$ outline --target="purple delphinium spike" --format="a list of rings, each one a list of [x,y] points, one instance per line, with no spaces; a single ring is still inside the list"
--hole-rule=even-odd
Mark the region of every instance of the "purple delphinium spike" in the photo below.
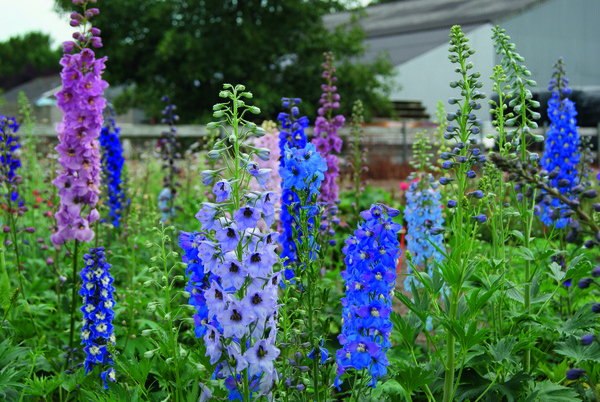
[[[169,131],[164,131],[158,144],[160,148],[162,163],[161,168],[167,170],[163,180],[163,188],[158,196],[160,210],[162,214],[161,222],[170,221],[174,218],[175,209],[174,206],[175,199],[178,194],[176,187],[181,184],[175,181],[179,170],[175,163],[176,158],[180,160],[181,156],[177,151],[178,146],[177,139],[177,131],[174,123],[179,122],[179,117],[175,114],[176,106],[172,104],[170,98],[166,95],[161,98],[166,104],[165,108],[162,112],[162,124],[169,124]]]
[[[56,95],[58,99],[57,106],[63,113],[62,121],[56,126],[59,144],[55,149],[59,152],[59,162],[62,169],[53,183],[59,190],[60,206],[56,216],[57,225],[50,239],[54,245],[61,245],[71,239],[89,243],[95,235],[90,223],[100,218],[95,207],[99,199],[100,167],[100,156],[98,138],[103,122],[102,112],[106,103],[102,95],[108,84],[100,78],[105,67],[106,56],[96,60],[94,52],[87,46],[101,47],[99,32],[89,29],[77,35],[75,42],[67,42],[64,47],[65,53],[60,62],[63,67],[61,74],[63,87]],[[93,15],[79,16],[71,21],[73,26],[90,27],[89,19]],[[76,54],[68,54],[73,50],[77,50]]]
[[[324,54],[326,60],[322,65],[324,69],[322,76],[327,82],[321,86],[323,93],[319,101],[320,105],[315,123],[314,137],[312,141],[318,151],[326,161],[327,165],[327,169],[323,183],[321,187],[318,201],[327,205],[327,212],[324,217],[327,221],[323,223],[324,231],[330,230],[331,221],[335,220],[335,215],[337,208],[334,203],[339,199],[339,190],[336,181],[339,174],[338,157],[335,155],[341,153],[342,141],[338,134],[338,132],[344,124],[345,120],[344,115],[339,115],[333,116],[333,112],[339,108],[339,102],[340,98],[335,85],[337,78],[335,75],[334,58],[332,52],[328,52]]]

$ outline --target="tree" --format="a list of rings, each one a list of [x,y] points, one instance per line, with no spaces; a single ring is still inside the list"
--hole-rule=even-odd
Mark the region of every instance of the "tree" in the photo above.
[[[50,36],[39,32],[31,32],[21,36],[12,37],[5,42],[0,42],[0,88],[9,89],[38,76],[54,73],[60,71],[59,61],[61,56],[60,48],[52,49]]]
[[[321,16],[342,7],[338,2],[331,0],[121,0],[98,4],[101,13],[94,19],[94,24],[102,30],[103,47],[96,52],[109,58],[105,77],[111,85],[124,84],[129,87],[115,103],[117,107],[142,105],[149,116],[158,116],[162,106],[159,98],[167,93],[179,108],[180,116],[184,122],[208,121],[214,103],[219,102],[218,94],[223,83],[244,84],[255,96],[254,103],[264,111],[261,117],[275,118],[281,109],[280,103],[281,97],[299,97],[303,99],[303,112],[315,117],[321,90],[321,64],[324,60],[323,53],[332,50],[338,59],[339,83],[344,111],[349,114],[354,99],[360,97],[367,106],[368,113],[376,109],[387,110],[386,87],[374,77],[390,75],[392,65],[383,58],[370,64],[357,61],[364,50],[363,42],[364,34],[359,28],[339,28],[333,33],[323,27]],[[58,7],[68,11],[72,0],[56,0]]]

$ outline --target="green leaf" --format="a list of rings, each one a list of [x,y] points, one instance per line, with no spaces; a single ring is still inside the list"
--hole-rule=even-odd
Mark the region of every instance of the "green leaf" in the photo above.
[[[534,383],[533,393],[524,402],[535,402],[539,401],[544,402],[571,402],[580,400],[576,391],[570,388],[554,383],[548,380]]]
[[[430,383],[434,380],[433,374],[433,370],[427,369],[421,366],[416,367],[403,362],[399,364],[399,369],[394,379],[397,383],[401,385],[408,395],[412,395],[413,392]]]
[[[509,289],[506,292],[506,296],[515,301],[523,305],[524,305],[524,295],[518,288],[514,287]]]
[[[600,362],[600,346],[596,343],[586,346],[581,345],[578,338],[574,336],[570,336],[565,342],[559,342],[555,344],[555,352],[566,357],[574,359],[576,364],[582,361],[589,361]]]
[[[524,236],[522,232],[515,230],[513,230],[508,233],[516,237],[522,241],[524,242]]]
[[[417,335],[421,332],[422,324],[412,323],[413,325],[410,324],[407,319],[406,319],[396,312],[392,312],[390,318],[393,325],[393,330],[398,332],[407,344],[413,345]],[[410,316],[415,317],[414,314]]]
[[[24,374],[26,373],[17,371],[7,366],[0,370],[0,396],[6,397],[9,390],[15,390],[18,388],[23,388],[24,385],[19,383],[19,379],[26,375]]]
[[[596,314],[592,312],[590,306],[586,305],[581,308],[568,320],[562,326],[557,329],[562,334],[572,335],[582,329],[590,328],[594,326],[596,322]]]
[[[522,257],[525,261],[535,261],[536,259],[533,253],[530,249],[523,246],[519,246],[518,250],[515,254]]]
[[[496,344],[490,345],[488,347],[489,352],[494,362],[503,363],[506,361],[516,362],[515,356],[512,352],[516,343],[516,339],[512,338],[503,338],[499,340]]]
[[[578,266],[586,256],[585,254],[581,254],[579,255],[578,255],[572,259],[567,268],[567,271],[575,268]],[[587,266],[591,265],[590,264],[588,260],[582,262]]]
[[[496,390],[505,395],[508,401],[511,402],[519,399],[520,395],[527,384],[532,378],[531,376],[523,371],[517,373],[509,380],[503,383],[495,385],[491,389]]]
[[[531,376],[522,371],[517,373],[506,382],[490,386],[491,381],[487,378],[483,377],[472,368],[466,368],[463,373],[461,384],[457,388],[457,393],[454,398],[460,402],[469,399],[475,401],[483,392],[487,392],[490,397],[488,400],[504,400],[500,398],[494,398],[493,393],[498,392],[504,395],[507,401],[511,402],[518,399],[527,382],[531,380]]]
[[[562,267],[558,264],[556,262],[552,262],[549,266],[550,272],[549,276],[554,279],[558,282],[562,282],[564,279],[566,274],[562,271]]]
[[[473,347],[483,342],[486,338],[490,330],[486,328],[479,328],[477,320],[470,320],[468,328],[465,335],[461,340],[459,337],[459,341],[463,347],[467,350],[469,350]]]
[[[388,400],[402,402],[410,400],[406,392],[402,386],[394,379],[390,379],[384,383],[377,386],[373,391],[371,395],[371,400],[378,400],[376,401]]]

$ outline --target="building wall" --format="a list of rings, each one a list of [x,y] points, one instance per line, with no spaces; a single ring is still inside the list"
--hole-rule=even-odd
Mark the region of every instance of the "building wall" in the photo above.
[[[563,57],[571,87],[600,86],[600,47],[597,42],[600,37],[600,0],[549,0],[520,14],[506,17],[498,23],[506,32],[517,47],[517,52],[525,58],[525,64],[532,73],[532,78],[537,81],[539,89],[545,91],[553,70],[552,67],[559,57]],[[500,58],[496,56],[496,64]]]
[[[444,106],[448,112],[451,106],[446,101],[451,97],[459,97],[459,90],[450,88],[448,83],[459,79],[459,75],[453,70],[457,67],[448,60],[448,50],[449,44],[443,44],[417,57],[395,67],[394,83],[401,86],[400,90],[396,89],[390,95],[391,101],[404,100],[421,101],[425,107],[428,114],[434,119],[437,105],[440,100],[444,102]],[[470,40],[469,45],[477,51],[470,59],[474,65],[473,72],[477,71],[482,74],[481,79],[484,84],[481,90],[488,96],[491,92],[491,81],[487,78],[492,75],[494,63],[494,56],[493,43],[491,39],[491,24],[485,24],[467,33]],[[486,122],[490,122],[489,107],[487,99],[482,102],[482,108],[478,116]]]

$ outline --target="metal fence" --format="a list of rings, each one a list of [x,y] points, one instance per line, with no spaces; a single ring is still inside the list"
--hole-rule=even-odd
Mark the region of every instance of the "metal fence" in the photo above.
[[[414,126],[403,122],[388,122],[387,126],[368,125],[363,127],[363,135],[371,156],[389,159],[390,163],[405,164],[412,157],[412,146],[415,140],[415,134],[427,130],[431,135],[437,127],[433,125]],[[120,134],[121,138],[130,140],[134,142],[159,139],[166,127],[162,125],[148,125],[122,124]],[[177,125],[178,136],[183,139],[201,139],[208,135],[206,125]],[[583,137],[592,137],[591,148],[596,152],[600,147],[600,123],[597,127],[579,127],[579,134]],[[56,136],[55,125],[47,124],[37,124],[33,135],[50,139]],[[486,138],[488,134],[496,134],[493,127],[484,127],[481,131],[481,139]],[[348,126],[342,128],[339,133],[341,137],[348,140],[352,132]],[[542,127],[532,130],[532,134],[541,135],[546,133],[548,127]],[[312,136],[312,127],[306,131],[308,136]]]

